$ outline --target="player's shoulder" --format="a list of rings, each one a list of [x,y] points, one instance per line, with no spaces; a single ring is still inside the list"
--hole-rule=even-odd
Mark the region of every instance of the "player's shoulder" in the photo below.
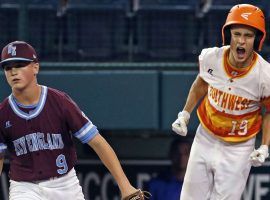
[[[210,59],[217,58],[221,58],[226,50],[230,47],[228,46],[223,46],[221,47],[216,47],[206,48],[202,49],[201,53],[199,57],[201,59],[205,59],[212,58]]]
[[[6,113],[9,106],[8,99],[8,97],[4,99],[0,104],[0,118],[2,116],[6,116]]]
[[[7,97],[1,102],[0,103],[0,110],[3,110],[8,104],[8,97]]]
[[[48,96],[51,96],[57,98],[63,98],[67,96],[68,95],[64,92],[60,90],[54,88],[48,87],[47,86],[48,90]]]
[[[70,102],[71,100],[71,99],[68,94],[63,91],[53,88],[48,87],[47,97],[48,101],[48,102],[52,102],[52,103],[61,107],[63,107],[64,104],[65,106],[65,102]]]
[[[266,73],[270,73],[270,63],[261,56],[260,54],[256,53],[258,58],[257,61],[257,62],[263,71],[268,72]]]

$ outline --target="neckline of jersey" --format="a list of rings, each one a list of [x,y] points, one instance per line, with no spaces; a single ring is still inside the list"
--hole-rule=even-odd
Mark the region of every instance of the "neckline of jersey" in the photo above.
[[[225,50],[223,58],[224,62],[223,61],[223,66],[227,75],[230,77],[228,78],[239,78],[244,76],[249,73],[254,66],[255,66],[258,56],[255,51],[254,53],[253,51],[253,55],[254,55],[250,65],[244,68],[237,68],[233,66],[229,63],[229,53],[230,49],[229,48]],[[235,75],[234,73],[235,71]]]
[[[19,106],[14,98],[16,98],[11,94],[8,99],[10,105],[15,114],[22,118],[26,119],[27,120],[34,118],[39,115],[41,111],[42,111],[46,101],[47,96],[47,92],[48,88],[45,86],[41,86],[41,94],[39,100],[40,101],[36,104],[36,108],[32,111],[29,113],[27,113],[23,111],[20,109],[20,104]]]

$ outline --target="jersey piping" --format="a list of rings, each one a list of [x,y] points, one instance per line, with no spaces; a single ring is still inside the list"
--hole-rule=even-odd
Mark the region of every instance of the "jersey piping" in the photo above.
[[[11,94],[8,98],[9,103],[12,109],[16,115],[27,120],[34,118],[39,115],[42,110],[44,106],[46,101],[47,93],[48,88],[45,86],[41,86],[41,93],[40,98],[38,104],[37,104],[35,109],[29,113],[26,113],[21,110],[18,106],[14,96]]]
[[[224,63],[223,64],[224,70],[226,73],[228,77],[233,78],[241,78],[249,73],[255,65],[257,61],[258,56],[257,55],[257,54],[253,52],[253,57],[250,65],[245,68],[237,68],[233,66],[229,63],[229,49],[226,49],[224,55],[223,59]]]

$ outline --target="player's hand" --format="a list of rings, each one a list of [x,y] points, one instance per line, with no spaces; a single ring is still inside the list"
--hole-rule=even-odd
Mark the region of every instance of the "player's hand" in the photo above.
[[[254,150],[250,155],[249,159],[251,163],[252,166],[257,167],[262,165],[265,161],[265,160],[269,155],[268,150],[268,146],[266,145],[261,145],[259,148]]]
[[[152,196],[150,192],[146,191],[141,191],[143,190],[139,189],[138,190],[127,196],[121,199],[124,200],[145,200],[146,198],[148,199]]]
[[[172,130],[176,133],[182,136],[186,136],[187,134],[187,125],[189,121],[190,117],[190,116],[189,112],[188,112],[184,110],[183,111],[178,113],[178,117],[172,124]]]

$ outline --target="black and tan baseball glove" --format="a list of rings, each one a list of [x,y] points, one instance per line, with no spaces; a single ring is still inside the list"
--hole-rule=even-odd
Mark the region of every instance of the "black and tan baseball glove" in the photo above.
[[[146,198],[149,199],[151,195],[152,194],[146,191],[143,191],[139,189],[136,191],[136,192],[128,196],[123,198],[122,200],[145,200]]]

